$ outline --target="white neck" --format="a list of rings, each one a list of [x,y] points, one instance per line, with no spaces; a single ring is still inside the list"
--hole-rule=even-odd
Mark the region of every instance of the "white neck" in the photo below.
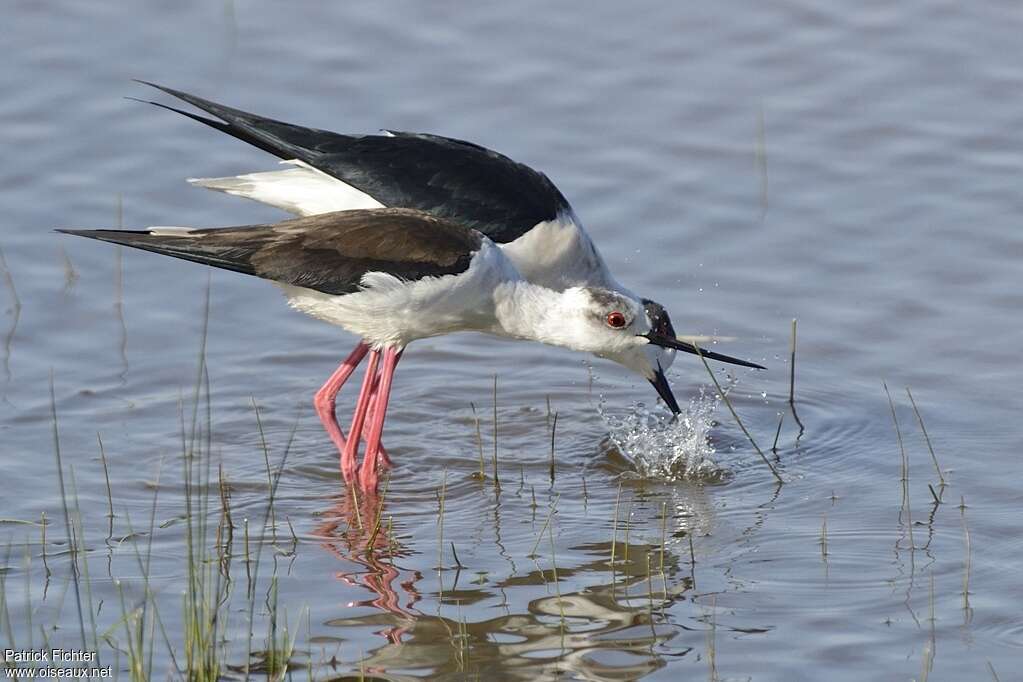
[[[579,289],[573,288],[557,291],[521,280],[502,284],[496,289],[494,295],[496,324],[492,332],[498,335],[541,342],[586,351],[591,350],[584,341],[585,333],[574,324],[583,305],[581,298],[586,295]]]

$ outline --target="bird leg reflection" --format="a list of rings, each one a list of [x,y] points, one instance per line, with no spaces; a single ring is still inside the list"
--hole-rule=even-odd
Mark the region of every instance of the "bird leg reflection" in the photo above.
[[[335,576],[348,585],[365,587],[376,596],[370,599],[352,602],[348,606],[370,606],[397,616],[402,622],[381,632],[391,643],[400,644],[403,636],[419,616],[411,610],[422,597],[414,585],[422,576],[417,570],[406,571],[392,562],[397,550],[394,540],[381,518],[383,509],[382,498],[375,492],[361,493],[353,488],[349,488],[330,512],[324,514],[324,521],[315,532],[324,539],[321,545],[344,562],[352,562],[365,568],[360,571],[339,571]],[[396,587],[395,582],[400,579],[404,571],[409,576]],[[402,606],[399,590],[407,595],[407,602]]]

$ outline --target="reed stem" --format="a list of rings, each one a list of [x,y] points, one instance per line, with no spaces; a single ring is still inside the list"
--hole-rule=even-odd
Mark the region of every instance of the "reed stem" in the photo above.
[[[776,469],[757,444],[748,430],[741,420],[721,386],[708,363],[701,349],[694,340],[692,344],[696,350],[722,399],[725,403],[735,420],[760,457],[770,470],[772,474],[780,485],[785,482]]]
[[[794,387],[797,328],[797,319],[792,319],[791,332],[790,363],[790,381],[789,402],[790,408],[794,418],[800,429],[796,439],[798,441],[805,431],[805,427],[800,419],[796,410]]]

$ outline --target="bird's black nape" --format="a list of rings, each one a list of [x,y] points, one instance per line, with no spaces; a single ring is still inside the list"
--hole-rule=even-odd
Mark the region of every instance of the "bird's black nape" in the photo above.
[[[705,358],[746,367],[765,370],[764,366],[730,356],[699,348],[693,344],[675,338],[649,333],[650,334],[640,335],[648,339],[650,343],[661,347],[674,349],[701,356]]]

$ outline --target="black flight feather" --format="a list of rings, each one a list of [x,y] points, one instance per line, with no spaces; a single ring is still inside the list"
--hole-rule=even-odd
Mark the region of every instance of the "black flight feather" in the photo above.
[[[298,159],[368,194],[385,206],[418,209],[478,230],[499,244],[514,241],[539,223],[572,211],[565,197],[545,175],[480,145],[441,136],[400,132],[389,135],[346,135],[282,122],[225,106],[187,93],[140,80],[224,121],[217,121],[159,104],[246,142],[283,159]]]

